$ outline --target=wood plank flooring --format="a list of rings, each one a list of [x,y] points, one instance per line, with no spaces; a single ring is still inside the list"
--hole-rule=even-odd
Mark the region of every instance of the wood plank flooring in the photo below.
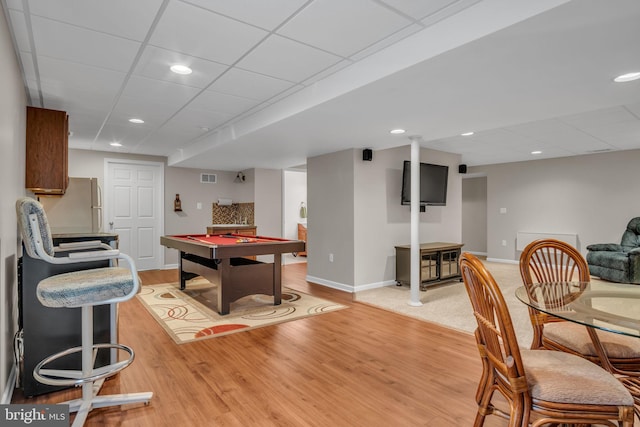
[[[85,426],[170,427],[177,426],[374,426],[472,426],[476,411],[475,392],[481,369],[474,338],[470,335],[352,301],[352,295],[306,282],[306,263],[283,266],[283,284],[288,287],[348,305],[348,309],[216,338],[180,345],[174,343],[135,297],[119,306],[119,341],[131,346],[137,354],[134,363],[114,378],[107,381],[100,394],[153,391],[154,396],[150,405],[136,404],[91,411]],[[52,403],[79,396],[79,390],[64,391],[27,399],[16,389],[12,403]],[[144,285],[177,281],[177,270],[140,272]],[[489,416],[486,427],[507,426],[506,421]]]

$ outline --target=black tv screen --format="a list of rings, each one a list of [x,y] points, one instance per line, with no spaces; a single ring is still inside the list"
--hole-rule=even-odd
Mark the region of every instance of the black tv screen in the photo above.
[[[424,206],[428,205],[433,206],[446,206],[448,175],[448,166],[425,163],[420,163],[420,205]],[[411,202],[411,161],[404,161],[402,186],[401,201],[402,205],[409,205]]]

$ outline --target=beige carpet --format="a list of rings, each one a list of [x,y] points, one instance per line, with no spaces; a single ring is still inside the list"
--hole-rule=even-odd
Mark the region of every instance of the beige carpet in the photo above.
[[[426,291],[420,291],[420,299],[423,305],[419,307],[410,306],[410,286],[397,286],[393,285],[356,293],[356,300],[416,318],[441,324],[459,330],[471,333],[476,329],[475,319],[472,314],[471,306],[463,283],[458,280],[428,287]],[[510,311],[520,346],[529,347],[532,337],[532,330],[528,315],[527,307],[515,297],[515,288],[523,286],[517,264],[485,262],[485,264],[500,286]]]
[[[348,307],[330,301],[286,288],[282,288],[282,304],[273,306],[273,297],[262,295],[250,295],[231,303],[230,313],[223,316],[217,313],[217,287],[202,278],[198,277],[188,282],[185,291],[180,291],[178,283],[170,283],[142,286],[137,297],[157,321],[176,343],[180,344],[202,339],[212,338],[274,324],[326,313]]]

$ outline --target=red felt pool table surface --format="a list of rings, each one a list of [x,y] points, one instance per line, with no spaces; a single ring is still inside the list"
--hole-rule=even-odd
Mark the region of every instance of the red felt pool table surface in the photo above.
[[[305,241],[262,236],[250,236],[238,234],[219,235],[187,234],[165,236],[161,236],[161,244],[168,248],[177,249],[180,253],[179,264],[180,288],[185,289],[187,280],[200,275],[218,286],[218,311],[222,314],[229,314],[230,303],[244,296],[255,294],[273,295],[275,305],[281,304],[281,253],[297,253],[305,250]],[[260,255],[273,255],[273,262],[262,262],[245,258]]]

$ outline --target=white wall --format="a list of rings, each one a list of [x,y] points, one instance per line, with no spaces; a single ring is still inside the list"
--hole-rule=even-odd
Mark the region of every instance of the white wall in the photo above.
[[[15,208],[16,199],[26,194],[25,185],[25,157],[26,97],[18,63],[12,44],[4,14],[0,12],[0,76],[0,148],[0,181],[2,185],[2,196],[0,200],[0,332],[0,397],[10,396],[14,384],[7,384],[13,365],[13,338],[17,328],[17,261],[21,253],[19,246]]]
[[[290,171],[288,170],[283,173],[284,177],[283,204],[284,213],[283,224],[283,237],[289,239],[297,239],[297,228],[299,222],[306,222],[306,217],[303,221],[299,215],[301,202],[307,203],[307,175],[306,171]]]
[[[489,259],[504,260],[517,260],[520,254],[515,248],[517,231],[558,233],[576,233],[578,237],[578,249],[585,255],[587,245],[594,243],[619,242],[628,221],[632,218],[640,215],[640,199],[637,187],[637,173],[640,162],[640,150],[625,151],[485,166],[479,166],[468,169],[472,173],[487,173],[487,205],[488,209],[487,250]],[[500,208],[506,208],[506,214],[500,214]],[[507,246],[501,246],[501,240],[506,240]]]

